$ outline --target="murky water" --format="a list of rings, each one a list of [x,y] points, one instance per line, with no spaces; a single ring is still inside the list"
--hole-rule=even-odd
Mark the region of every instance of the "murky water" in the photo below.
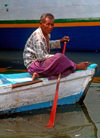
[[[100,83],[92,83],[91,87],[89,88],[88,92],[84,101],[84,105],[81,106],[79,105],[62,106],[57,109],[57,112],[55,122],[55,127],[53,128],[47,129],[46,126],[50,116],[50,109],[41,110],[33,112],[30,112],[30,113],[26,115],[26,114],[12,118],[10,118],[0,119],[0,138],[100,138]],[[25,68],[23,64],[22,53],[22,51],[9,51],[5,52],[4,51],[0,52],[0,72],[8,73],[21,72],[25,71]],[[92,63],[97,63],[99,66],[100,57],[100,53],[96,53],[73,52],[69,52],[65,54],[70,58],[76,62],[87,61],[88,61]],[[100,76],[100,72],[98,67],[98,73],[97,71],[96,76]]]
[[[5,137],[10,138],[12,137],[17,138],[76,138],[74,137],[83,138],[96,138],[98,134],[96,125],[95,124],[91,118],[91,117],[89,114],[85,105],[81,107],[78,105],[74,105],[72,106],[67,106],[59,107],[57,110],[56,118],[55,123],[55,127],[53,128],[46,128],[46,125],[49,119],[50,110],[49,109],[44,111],[43,110],[39,111],[36,113],[31,113],[30,115],[13,118],[3,119],[0,120],[0,136],[1,138]]]
[[[92,83],[92,85],[89,90],[85,99],[84,102],[87,108],[87,110],[89,114],[91,119],[95,125],[96,127],[97,134],[97,138],[100,138],[100,83]]]

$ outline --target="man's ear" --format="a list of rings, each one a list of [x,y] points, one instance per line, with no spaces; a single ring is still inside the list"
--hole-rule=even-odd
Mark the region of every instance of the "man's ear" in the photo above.
[[[41,20],[40,22],[40,26],[43,24]]]

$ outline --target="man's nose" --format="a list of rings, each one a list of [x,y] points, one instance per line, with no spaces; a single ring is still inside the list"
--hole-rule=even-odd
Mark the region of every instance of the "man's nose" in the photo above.
[[[49,25],[49,28],[52,29],[53,27],[53,25]]]

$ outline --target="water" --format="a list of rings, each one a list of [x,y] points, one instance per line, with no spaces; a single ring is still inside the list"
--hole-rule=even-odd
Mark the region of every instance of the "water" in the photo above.
[[[50,113],[50,109],[41,110],[18,116],[11,118],[0,119],[0,138],[100,138],[100,87],[100,83],[92,83],[91,87],[89,88],[88,92],[84,101],[84,105],[81,106],[79,105],[62,106],[57,109],[57,112],[55,122],[55,127],[47,130],[46,126],[49,119]],[[0,54],[0,72],[9,73],[21,72],[26,71],[26,70],[23,64],[22,53],[22,51],[1,51]],[[66,55],[74,61],[77,62],[88,61],[92,63],[97,63],[99,66],[100,57],[100,53],[96,52],[67,52]],[[98,70],[95,76],[99,77],[100,75],[100,71],[98,67]]]
[[[97,132],[97,128],[95,124],[92,120],[87,110],[85,105],[81,107],[78,105],[75,105],[71,106],[67,106],[59,107],[57,111],[55,123],[55,127],[50,129],[46,128],[46,125],[49,119],[50,110],[49,109],[45,111],[40,111],[40,114],[35,113],[33,114],[31,113],[30,115],[13,118],[5,119],[1,119],[0,122],[0,134],[1,138],[7,137],[8,138],[14,137],[15,138],[76,138],[96,138],[98,134]]]
[[[91,118],[91,119],[94,123],[96,127],[97,131],[97,138],[100,138],[100,83],[93,83],[88,92],[84,102],[87,108],[87,110]]]

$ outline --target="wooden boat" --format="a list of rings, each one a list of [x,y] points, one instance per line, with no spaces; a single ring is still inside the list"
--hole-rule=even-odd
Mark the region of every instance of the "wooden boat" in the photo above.
[[[32,76],[28,73],[19,73],[15,74],[0,74],[0,115],[9,114],[19,113],[21,112],[28,111],[36,109],[51,107],[54,99],[57,80],[49,80],[46,78],[42,78],[38,80],[32,81]],[[90,85],[96,70],[97,66],[97,64],[92,64],[85,70],[77,71],[64,78],[61,79],[60,83],[58,101],[58,105],[70,104],[74,104],[78,102],[82,103],[86,95],[88,89]]]

